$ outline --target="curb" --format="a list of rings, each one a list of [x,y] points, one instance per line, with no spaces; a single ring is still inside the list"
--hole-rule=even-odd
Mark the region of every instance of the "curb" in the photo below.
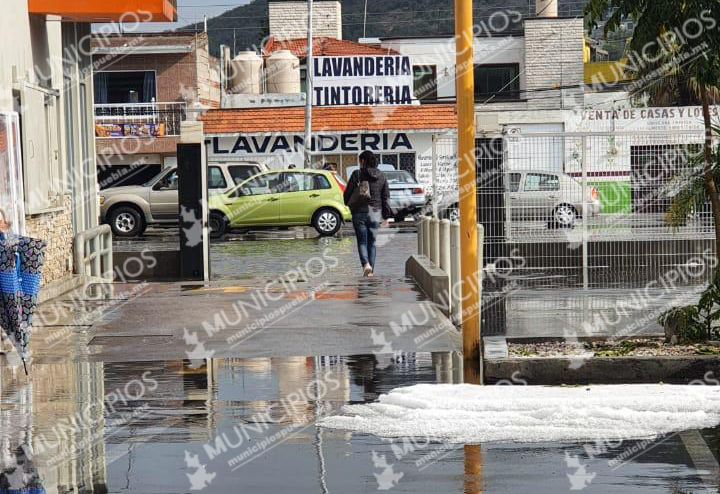
[[[600,384],[655,383],[659,382],[688,384],[693,381],[704,382],[708,384],[720,384],[717,379],[720,378],[720,356],[670,356],[666,357],[592,357],[587,359],[579,358],[508,358],[489,360],[484,363],[485,384],[495,384],[501,381],[505,383],[541,385],[576,384]]]

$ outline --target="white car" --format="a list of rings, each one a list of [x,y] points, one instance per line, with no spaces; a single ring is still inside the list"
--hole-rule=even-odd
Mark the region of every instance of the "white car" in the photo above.
[[[583,188],[581,183],[566,173],[540,170],[512,170],[507,173],[506,189],[509,196],[512,221],[546,221],[549,227],[572,227],[578,218],[598,216],[601,208],[600,198],[597,189],[588,186],[584,191],[586,212],[583,209]],[[458,198],[457,190],[439,194],[438,207],[441,216],[457,220]]]

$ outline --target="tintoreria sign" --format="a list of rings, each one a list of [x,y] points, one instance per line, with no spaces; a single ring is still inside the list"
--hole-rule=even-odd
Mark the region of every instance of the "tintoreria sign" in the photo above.
[[[388,105],[413,105],[413,75],[410,57],[406,56],[387,55],[381,56],[318,57],[313,59],[313,104],[317,106],[349,106]]]

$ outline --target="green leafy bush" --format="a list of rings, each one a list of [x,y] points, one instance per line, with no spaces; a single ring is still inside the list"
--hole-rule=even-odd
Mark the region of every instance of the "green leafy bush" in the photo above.
[[[720,270],[716,270],[708,287],[703,292],[697,304],[671,308],[660,315],[658,321],[665,329],[666,340],[671,342],[672,336],[677,337],[678,343],[692,343],[704,341],[710,339],[718,339],[720,335],[720,329],[713,324],[720,319]]]

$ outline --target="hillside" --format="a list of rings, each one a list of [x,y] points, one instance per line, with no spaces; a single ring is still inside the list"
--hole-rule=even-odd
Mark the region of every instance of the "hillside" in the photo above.
[[[366,37],[386,37],[446,35],[454,32],[453,0],[368,0],[368,10],[366,30]],[[225,44],[238,50],[257,46],[268,33],[267,22],[267,0],[253,0],[251,3],[235,8],[208,20],[208,30],[212,53],[217,55],[219,44]],[[534,6],[534,0],[475,0],[475,20],[479,25],[483,21],[488,24],[490,15],[501,10],[516,11],[521,13],[525,16],[529,14],[529,6]],[[363,15],[365,0],[342,0],[343,34],[344,39],[356,40],[363,36]],[[581,9],[587,0],[560,0],[560,15],[581,15]],[[201,30],[202,26],[198,23],[180,29]],[[501,18],[496,15],[493,19],[497,24],[492,25],[501,25]]]

